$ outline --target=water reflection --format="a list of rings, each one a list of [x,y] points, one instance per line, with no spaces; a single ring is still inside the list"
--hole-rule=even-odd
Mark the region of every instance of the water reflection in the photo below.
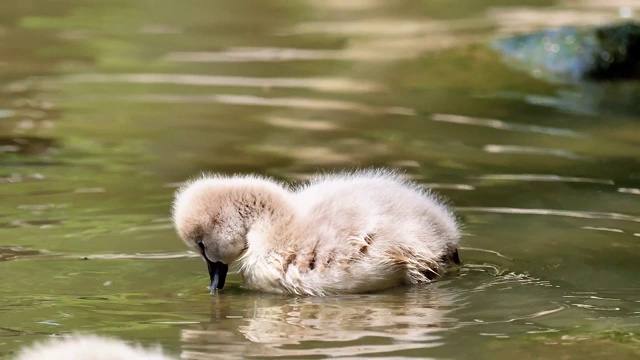
[[[634,188],[618,188],[617,192],[629,194],[640,195],[640,189]]]
[[[0,136],[0,154],[5,153],[14,153],[26,155],[40,155],[49,153],[55,145],[55,140],[50,138],[38,137],[4,137]]]
[[[556,182],[581,183],[587,183],[609,185],[614,185],[614,180],[577,177],[562,176],[550,174],[488,174],[486,175],[477,176],[478,179],[485,180],[523,181]]]
[[[640,222],[640,217],[626,214],[606,212],[584,211],[561,210],[547,209],[535,209],[513,208],[487,207],[458,207],[457,211],[468,212],[495,213],[529,215],[545,215],[567,217],[590,219],[601,219],[616,220],[632,222]]]
[[[344,58],[338,51],[328,50],[298,49],[292,48],[247,47],[249,48],[230,48],[222,51],[214,52],[170,52],[165,56],[165,60],[173,62],[231,62],[235,63],[250,62],[273,62],[294,61],[327,60],[338,60]]]
[[[432,120],[459,124],[488,127],[502,130],[538,133],[555,136],[576,137],[584,137],[584,135],[569,129],[564,129],[532,125],[517,124],[495,119],[487,119],[451,114],[432,114]]]
[[[546,8],[520,6],[495,8],[489,10],[486,15],[500,25],[499,31],[505,34],[534,31],[544,28],[551,28],[578,24],[589,25],[598,25],[618,21],[622,18],[628,18],[627,13],[622,8],[638,7],[636,4],[612,2],[600,0],[579,0],[575,1],[563,1],[563,6]]]
[[[408,116],[415,115],[415,110],[403,107],[382,107],[370,106],[362,103],[339,100],[308,98],[297,97],[285,98],[265,97],[249,95],[216,94],[208,95],[159,94],[158,94],[152,95],[143,95],[124,98],[105,97],[103,98],[98,97],[93,99],[100,100],[104,100],[115,99],[125,101],[130,101],[160,103],[173,103],[186,104],[209,103],[218,103],[232,105],[258,106],[265,107],[277,107],[297,109],[332,111],[342,111],[360,113],[372,115],[378,114],[397,115],[403,115]],[[92,98],[84,98],[88,101]]]
[[[13,260],[26,257],[38,256],[44,254],[38,250],[26,249],[21,247],[15,246],[11,247],[0,247],[0,262],[5,261]]]
[[[611,232],[616,233],[624,233],[624,230],[619,229],[615,228],[599,227],[588,226],[584,226],[580,229],[599,231]]]
[[[373,61],[394,62],[409,59],[414,59],[427,52],[437,51],[470,44],[480,41],[484,37],[476,33],[488,30],[491,24],[482,19],[473,19],[441,21],[429,20],[415,21],[405,18],[389,18],[384,17],[373,19],[351,19],[339,22],[331,21],[300,23],[283,33],[297,36],[322,34],[326,35],[345,36],[352,38],[345,48],[341,49],[337,58],[345,60],[358,61]]]
[[[182,357],[188,359],[203,359],[216,358],[217,354],[239,358],[246,356],[256,357],[273,356],[363,356],[369,354],[391,354],[398,351],[439,345],[442,339],[439,333],[455,325],[455,319],[448,316],[450,312],[461,305],[459,295],[442,287],[432,286],[411,289],[405,292],[401,290],[394,294],[387,294],[314,298],[287,298],[265,295],[243,295],[242,304],[245,309],[239,312],[233,302],[240,299],[224,295],[213,300],[212,322],[204,329],[185,329],[181,331],[182,347]]]
[[[287,129],[292,129],[314,131],[334,131],[340,129],[340,126],[334,123],[329,121],[300,119],[280,117],[276,116],[270,116],[265,119],[265,122],[272,126]]]
[[[504,255],[497,251],[493,250],[485,249],[470,247],[461,247],[460,250],[467,251],[474,251],[483,252],[495,255],[501,258],[513,261],[514,259]],[[465,236],[470,236],[470,234],[465,234]]]
[[[566,150],[560,149],[541,148],[539,147],[515,145],[508,145],[488,144],[483,147],[483,150],[489,153],[506,154],[519,154],[536,155],[551,156],[569,159],[572,160],[589,160],[589,158]]]
[[[26,174],[13,173],[6,175],[0,175],[0,183],[17,183],[35,181],[40,181],[45,179],[44,175],[38,173]]]
[[[249,87],[265,89],[276,88],[291,88],[308,89],[326,92],[371,92],[384,90],[382,85],[363,80],[358,80],[346,78],[281,78],[265,78],[234,76],[222,76],[187,74],[111,74],[107,75],[99,74],[80,74],[66,76],[55,80],[54,83],[116,83],[147,84],[164,84],[198,86],[239,87]]]

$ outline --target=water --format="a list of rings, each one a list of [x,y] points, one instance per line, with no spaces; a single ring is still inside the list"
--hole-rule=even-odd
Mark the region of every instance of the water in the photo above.
[[[0,356],[9,357],[17,348],[52,335],[78,331],[109,335],[146,344],[159,343],[170,353],[187,359],[256,357],[315,358],[329,357],[526,358],[628,358],[640,356],[640,118],[637,111],[638,84],[588,84],[575,87],[552,85],[506,67],[480,43],[509,33],[565,23],[596,24],[640,13],[636,4],[599,1],[539,2],[470,1],[455,6],[449,2],[366,1],[127,1],[103,2],[34,0],[0,3]],[[238,276],[231,276],[223,294],[211,297],[206,289],[207,276],[204,264],[178,241],[168,217],[172,193],[180,182],[205,170],[223,172],[255,172],[289,180],[303,179],[318,170],[357,167],[386,166],[404,169],[412,179],[431,186],[451,199],[464,225],[461,255],[465,265],[461,272],[429,286],[397,289],[379,294],[322,298],[288,297],[249,292],[241,288]]]

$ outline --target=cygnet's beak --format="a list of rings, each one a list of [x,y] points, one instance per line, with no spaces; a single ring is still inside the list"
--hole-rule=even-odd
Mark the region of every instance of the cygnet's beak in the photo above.
[[[210,276],[211,284],[208,288],[213,292],[217,289],[222,289],[224,286],[228,269],[228,265],[221,262],[214,262],[210,261],[206,254],[205,244],[200,240],[197,244],[201,251],[202,256],[206,262],[208,267],[208,271]]]
[[[212,292],[216,289],[222,289],[224,286],[228,269],[228,265],[221,262],[212,262],[208,260],[205,255],[205,257],[208,267],[208,271],[210,276],[211,284],[209,288]]]

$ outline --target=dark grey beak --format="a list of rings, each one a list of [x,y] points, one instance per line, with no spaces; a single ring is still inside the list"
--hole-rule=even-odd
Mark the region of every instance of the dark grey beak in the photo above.
[[[205,247],[204,243],[200,241],[197,244],[201,250],[201,253],[207,264],[211,282],[211,284],[208,288],[213,292],[217,289],[222,289],[224,286],[228,269],[228,265],[221,262],[214,262],[210,261],[206,255]]]
[[[205,257],[208,267],[208,271],[210,276],[211,284],[209,288],[212,292],[216,289],[221,289],[224,287],[227,273],[228,271],[228,265],[221,262],[212,262],[208,260],[205,255]]]

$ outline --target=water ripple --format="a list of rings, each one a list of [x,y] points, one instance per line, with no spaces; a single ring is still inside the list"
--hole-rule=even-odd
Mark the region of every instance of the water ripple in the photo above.
[[[305,98],[271,98],[249,95],[214,94],[210,95],[192,95],[170,94],[156,94],[152,95],[128,96],[120,99],[124,101],[134,101],[164,103],[180,103],[184,104],[195,103],[218,103],[232,105],[258,106],[292,108],[310,110],[320,110],[343,111],[370,114],[382,114],[412,116],[416,114],[415,110],[403,107],[376,107],[356,102],[337,100]]]
[[[266,78],[231,76],[220,76],[185,74],[161,74],[82,74],[70,75],[56,79],[56,81],[67,83],[124,83],[147,84],[165,84],[199,86],[224,86],[266,88],[302,88],[327,92],[371,92],[383,90],[383,86],[378,84],[367,81],[345,78]]]
[[[339,129],[339,126],[333,123],[328,121],[316,120],[300,119],[279,117],[273,116],[269,116],[265,121],[270,125],[277,127],[289,129],[293,129],[315,131],[330,131]]]
[[[0,228],[23,228],[30,227],[49,228],[63,223],[63,221],[58,219],[36,220],[23,220],[17,219],[9,222],[0,223]]]
[[[437,189],[458,190],[470,191],[475,190],[475,187],[471,185],[465,184],[442,183],[427,183],[422,185],[427,188]]]
[[[0,109],[0,118],[10,118],[14,116],[15,116],[16,112],[14,110],[6,109]]]
[[[490,144],[484,146],[483,150],[489,153],[512,154],[542,155],[559,157],[574,160],[589,160],[589,158],[566,150],[560,149],[543,148],[527,146],[511,145],[504,145]]]
[[[610,311],[617,311],[622,310],[618,307],[608,307],[598,306],[587,304],[572,303],[571,305],[580,308],[591,310]]]
[[[493,288],[497,286],[509,285],[513,284],[522,285],[528,285],[548,287],[554,287],[549,281],[538,278],[533,277],[527,274],[510,272],[506,273],[505,274],[504,270],[502,274],[498,274],[496,278],[489,282],[478,285],[472,292],[485,291],[490,288]]]
[[[231,62],[235,63],[240,62],[279,62],[290,61],[313,60],[338,60],[344,58],[339,51],[329,50],[302,49],[290,48],[255,47],[235,47],[217,52],[170,52],[165,56],[165,60],[175,62]]]
[[[583,295],[579,294],[577,295],[565,295],[562,297],[566,298],[570,298],[589,299],[599,300],[612,301],[620,301],[623,299],[614,298],[610,298],[600,297],[592,295]]]
[[[618,188],[617,192],[629,194],[640,195],[640,189],[634,188]]]
[[[479,248],[469,247],[460,247],[460,250],[469,251],[475,251],[488,253],[493,254],[499,257],[509,260],[513,260],[515,259],[506,256],[497,251]]]
[[[581,229],[599,231],[611,232],[618,233],[624,233],[624,231],[620,229],[615,228],[597,227],[587,226],[583,226],[585,227],[581,227]]]
[[[567,129],[548,127],[533,125],[515,124],[495,119],[480,118],[450,114],[435,114],[430,118],[435,121],[436,121],[467,125],[480,126],[503,130],[536,133],[540,133],[548,135],[570,137],[584,137],[586,135]]]
[[[299,23],[288,33],[295,34],[320,33],[325,34],[353,35],[385,37],[389,37],[393,38],[400,37],[420,36],[437,34],[442,35],[450,33],[457,30],[469,30],[473,31],[490,26],[485,20],[479,19],[450,20],[444,21],[410,21],[406,19],[388,18],[372,18],[354,21],[316,22]],[[459,33],[459,37],[463,37]]]
[[[15,183],[35,181],[40,181],[45,179],[45,176],[39,173],[27,174],[25,175],[16,173],[12,173],[8,175],[0,175],[0,183]]]
[[[607,179],[586,178],[580,177],[569,177],[550,174],[488,174],[475,177],[476,179],[485,180],[504,180],[527,181],[556,182],[585,183],[589,183],[610,185],[614,185],[614,181]]]
[[[527,320],[538,318],[557,313],[568,308],[565,306],[560,306],[555,308],[540,311],[526,315],[512,318],[506,320],[486,321],[478,319],[475,319],[475,321],[465,322],[461,322],[460,325],[482,325],[491,324],[510,323],[518,321]]]
[[[636,222],[640,223],[640,217],[626,214],[607,212],[581,211],[565,210],[543,209],[510,208],[510,207],[457,207],[457,211],[468,212],[493,213],[527,215],[546,215],[577,218],[591,219],[614,220]]]
[[[25,257],[30,257],[42,255],[43,253],[37,250],[26,249],[18,246],[11,246],[7,247],[0,247],[0,261],[6,261],[13,260]]]
[[[152,253],[119,254],[98,254],[85,256],[82,258],[88,260],[93,259],[108,260],[133,259],[156,260],[172,259],[191,258],[196,258],[200,257],[200,255],[190,251],[185,251],[183,252]],[[77,255],[70,257],[77,258]]]

